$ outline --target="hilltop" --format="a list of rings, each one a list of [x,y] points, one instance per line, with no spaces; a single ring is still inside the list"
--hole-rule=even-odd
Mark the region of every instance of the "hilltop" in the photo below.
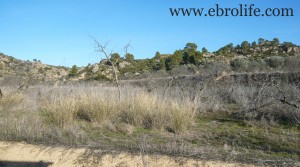
[[[61,67],[49,65],[44,64],[39,61],[36,60],[32,61],[25,61],[17,59],[11,56],[8,56],[2,53],[0,53],[0,81],[4,84],[20,84],[20,83],[25,81],[25,80],[31,83],[43,82],[52,81],[62,80],[69,72],[69,69],[66,67]]]
[[[179,75],[213,73],[219,73],[225,71],[229,72],[232,71],[244,72],[259,71],[282,70],[291,70],[289,68],[294,61],[295,57],[300,55],[300,47],[290,42],[286,42],[280,43],[278,38],[275,38],[271,41],[260,38],[257,42],[248,43],[246,40],[239,45],[234,46],[232,43],[225,46],[214,52],[210,52],[204,47],[199,51],[198,46],[194,43],[187,43],[185,47],[182,49],[177,50],[170,54],[162,54],[157,51],[153,58],[147,59],[141,59],[135,60],[133,55],[129,53],[124,55],[123,57],[117,53],[112,53],[110,60],[103,60],[99,63],[87,66],[87,67],[78,69],[74,66],[73,75],[71,75],[75,78],[92,80],[95,79],[112,79],[112,75],[111,62],[115,62],[119,76],[123,79],[135,79],[151,77],[163,77],[171,75]]]
[[[20,83],[27,79],[32,83],[66,81],[113,81],[113,70],[111,62],[115,62],[118,76],[122,79],[137,79],[151,77],[164,77],[172,75],[182,75],[209,74],[218,75],[223,72],[251,72],[277,70],[292,71],[297,67],[298,57],[300,54],[300,47],[290,42],[286,42],[280,43],[278,37],[270,41],[260,38],[257,43],[256,41],[250,43],[245,41],[240,44],[235,46],[231,43],[214,52],[210,52],[204,47],[199,51],[198,46],[194,43],[187,43],[183,49],[176,50],[171,54],[162,54],[157,51],[153,58],[147,59],[134,59],[134,55],[127,53],[123,57],[117,53],[111,54],[110,60],[104,59],[95,64],[90,64],[85,67],[78,67],[75,65],[71,68],[59,66],[46,65],[37,60],[29,61],[19,60],[1,53],[0,56],[0,81],[3,83]]]

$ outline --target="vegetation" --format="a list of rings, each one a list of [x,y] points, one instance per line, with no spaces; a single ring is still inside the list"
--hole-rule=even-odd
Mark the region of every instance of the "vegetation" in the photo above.
[[[37,82],[45,80],[55,82],[65,80],[78,81],[76,80],[91,81],[95,80],[110,81],[116,80],[115,76],[125,79],[137,79],[151,76],[162,77],[168,75],[191,75],[201,73],[206,73],[205,68],[209,64],[214,63],[223,66],[227,66],[225,72],[256,72],[260,71],[264,72],[280,70],[284,71],[288,71],[288,66],[285,64],[290,57],[300,55],[300,48],[296,45],[290,42],[281,42],[277,37],[270,41],[261,38],[256,41],[251,42],[245,41],[235,46],[231,43],[226,45],[215,52],[210,53],[204,46],[199,52],[198,47],[195,43],[187,43],[183,48],[175,51],[171,54],[163,54],[156,52],[152,59],[135,59],[134,55],[129,53],[121,54],[113,52],[109,54],[109,58],[103,60],[97,64],[89,65],[85,67],[78,67],[74,66],[71,68],[50,66],[44,65],[39,61],[35,59],[34,62],[27,61],[23,62],[12,57],[8,57],[2,54],[3,61],[0,65],[1,70],[0,74],[5,79],[15,75],[20,76],[29,77],[28,75],[30,72],[31,81]],[[186,69],[187,66],[189,69],[183,71],[179,69]],[[293,70],[291,67],[289,70]]]
[[[17,92],[10,87],[3,89],[4,95],[0,100],[0,136],[1,140],[23,141],[34,143],[73,145],[92,145],[107,150],[117,150],[140,151],[141,137],[147,135],[145,148],[148,153],[157,153],[180,156],[206,157],[208,159],[228,160],[257,163],[249,157],[258,157],[271,163],[290,163],[299,159],[299,152],[300,146],[298,141],[300,136],[299,125],[299,88],[294,86],[298,81],[294,79],[294,83],[288,83],[282,76],[273,78],[279,83],[272,85],[269,81],[253,82],[246,82],[242,79],[217,81],[213,78],[208,78],[201,84],[194,78],[175,78],[171,80],[155,80],[141,87],[134,86],[133,82],[121,87],[121,97],[120,102],[116,102],[118,98],[118,89],[107,85],[99,85],[95,86],[83,84],[71,85],[65,85],[57,87],[41,86],[32,86],[25,90]]]
[[[73,65],[70,71],[69,76],[69,77],[73,77],[77,76],[78,72],[78,67],[75,65]]]
[[[294,166],[300,158],[300,95],[299,79],[300,75],[300,48],[294,44],[287,42],[280,43],[278,37],[270,41],[261,38],[256,42],[245,41],[238,45],[229,44],[211,53],[204,47],[199,52],[196,43],[187,43],[185,47],[170,54],[163,54],[156,52],[153,58],[138,60],[131,54],[126,51],[129,45],[125,45],[125,54],[111,53],[106,52],[107,48],[96,41],[100,54],[104,54],[108,58],[96,64],[90,64],[85,67],[79,67],[75,65],[70,68],[44,65],[37,61],[32,62],[19,60],[0,54],[1,89],[0,104],[0,140],[19,141],[25,141],[30,143],[55,144],[71,146],[88,146],[94,148],[100,148],[105,151],[122,150],[134,152],[153,153],[207,159],[215,159],[225,161],[233,161],[250,162],[256,165]],[[117,87],[111,82],[95,82],[98,81],[116,81]],[[93,82],[77,82],[79,81],[95,81]]]

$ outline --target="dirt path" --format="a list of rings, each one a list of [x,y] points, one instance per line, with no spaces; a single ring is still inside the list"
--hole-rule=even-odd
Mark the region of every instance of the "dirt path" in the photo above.
[[[145,167],[143,166],[152,167],[183,167],[228,167],[254,167],[254,165],[250,165],[233,163],[228,163],[208,161],[204,162],[191,159],[181,158],[176,158],[176,159],[166,156],[157,156],[153,155],[149,156],[143,156],[133,155],[126,153],[111,154],[100,156],[102,157],[89,156],[89,158],[84,158],[85,153],[88,152],[86,149],[69,149],[61,147],[50,147],[34,145],[23,143],[4,142],[0,142],[0,166],[19,166],[17,167],[23,166],[64,167],[84,167],[88,166],[115,167]]]

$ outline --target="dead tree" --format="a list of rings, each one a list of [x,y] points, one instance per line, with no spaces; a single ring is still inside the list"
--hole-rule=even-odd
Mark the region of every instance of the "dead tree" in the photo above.
[[[298,105],[287,100],[287,96],[285,92],[277,85],[276,86],[276,87],[279,91],[282,96],[283,97],[278,99],[277,97],[277,100],[284,104],[291,106],[297,109],[300,109],[300,107]]]
[[[99,43],[95,38],[91,36],[91,37],[94,41],[96,45],[96,52],[97,52],[104,55],[106,58],[109,64],[112,66],[114,79],[116,83],[118,90],[118,99],[120,103],[120,101],[121,93],[119,81],[118,76],[117,62],[118,62],[120,58],[117,58],[117,59],[113,61],[111,58],[113,54],[113,50],[112,50],[109,52],[108,53],[107,43],[103,44]],[[127,55],[128,53],[128,48],[130,47],[130,43],[129,43],[124,46],[124,55]]]

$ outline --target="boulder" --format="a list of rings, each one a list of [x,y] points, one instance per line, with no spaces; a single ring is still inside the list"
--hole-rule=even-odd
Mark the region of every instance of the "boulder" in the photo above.
[[[126,67],[131,65],[132,64],[126,61],[122,61],[124,62],[119,63],[119,68],[122,69]]]
[[[97,64],[93,66],[92,71],[94,73],[95,73],[99,70],[99,66]]]

